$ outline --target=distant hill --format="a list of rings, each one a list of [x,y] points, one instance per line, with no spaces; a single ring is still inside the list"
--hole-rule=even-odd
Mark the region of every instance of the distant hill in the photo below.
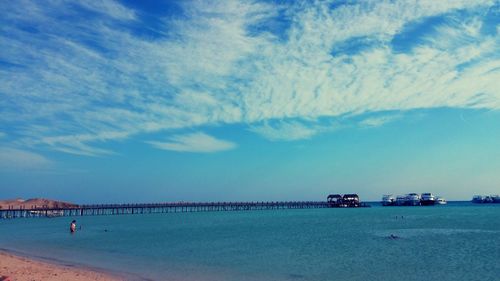
[[[71,208],[78,207],[78,205],[72,203],[48,199],[38,198],[31,199],[26,200],[22,199],[4,200],[0,200],[0,209],[8,209],[9,207],[17,209],[21,208],[21,207],[26,209],[37,208]]]

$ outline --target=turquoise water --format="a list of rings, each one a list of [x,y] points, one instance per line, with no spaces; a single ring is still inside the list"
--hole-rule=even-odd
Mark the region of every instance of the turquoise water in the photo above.
[[[500,266],[500,205],[474,205],[467,203],[454,203],[447,206],[419,207],[380,207],[353,209],[326,209],[235,212],[189,213],[91,217],[77,217],[77,222],[83,228],[74,235],[68,233],[70,218],[0,220],[0,248],[13,250],[33,256],[57,260],[69,264],[84,265],[133,274],[131,279],[144,278],[156,280],[260,280],[264,281],[305,280],[499,280]],[[398,235],[399,239],[387,239],[390,234]]]

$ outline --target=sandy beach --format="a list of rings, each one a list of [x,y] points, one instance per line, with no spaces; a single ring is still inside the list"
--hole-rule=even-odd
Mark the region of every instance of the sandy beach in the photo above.
[[[53,264],[39,261],[14,255],[10,253],[0,251],[0,281],[36,281],[47,280],[62,281],[71,280],[75,281],[92,280],[97,280],[102,281],[107,280],[112,281],[125,279],[108,274],[87,269]]]

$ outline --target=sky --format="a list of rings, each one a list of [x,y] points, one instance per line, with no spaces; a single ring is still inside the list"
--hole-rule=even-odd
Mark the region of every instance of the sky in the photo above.
[[[358,193],[362,200],[379,200],[382,195],[431,192],[451,200],[468,200],[475,194],[500,194],[500,0],[342,1],[186,1],[132,1],[0,0],[0,198],[22,198],[45,197],[82,203],[201,201],[231,201],[322,200],[330,193]]]

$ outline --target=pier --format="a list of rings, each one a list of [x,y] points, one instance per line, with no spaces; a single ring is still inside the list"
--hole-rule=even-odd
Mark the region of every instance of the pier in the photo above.
[[[64,216],[68,217],[83,216],[112,215],[124,215],[143,214],[166,213],[197,212],[232,211],[267,210],[296,209],[304,209],[327,208],[332,207],[327,201],[292,201],[290,202],[218,202],[196,203],[163,203],[141,204],[113,204],[91,205],[80,205],[76,207],[68,208],[47,208],[43,206],[30,206],[29,208],[5,209],[0,209],[0,219],[17,218],[44,217],[55,217]]]
[[[332,200],[330,195],[327,201],[293,201],[259,202],[216,202],[194,203],[185,202],[167,203],[129,204],[111,204],[89,205],[78,205],[71,207],[65,207],[51,208],[47,206],[22,206],[18,208],[7,207],[9,208],[0,209],[0,219],[21,218],[46,217],[65,217],[88,216],[113,215],[125,215],[144,214],[167,213],[204,212],[229,211],[275,210],[294,209],[342,208],[370,207],[369,205],[359,202],[357,195],[345,195],[343,200]]]

